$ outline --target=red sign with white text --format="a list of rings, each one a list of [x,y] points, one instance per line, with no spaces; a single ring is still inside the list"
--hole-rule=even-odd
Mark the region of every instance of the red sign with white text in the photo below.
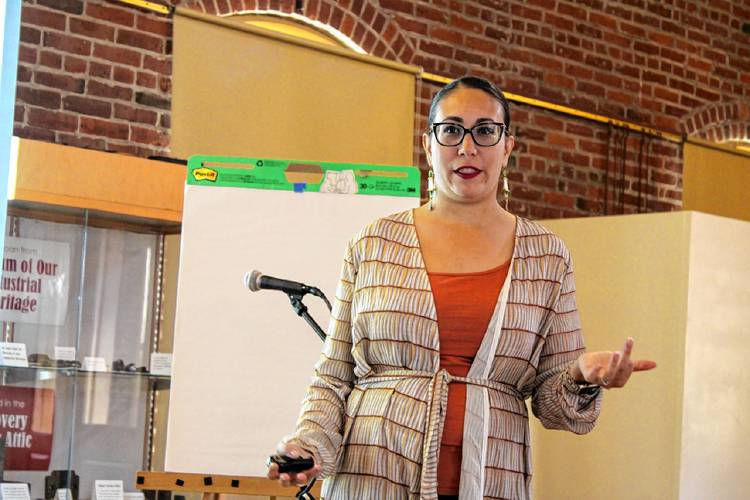
[[[23,387],[0,386],[0,433],[5,439],[6,447],[5,470],[48,470],[51,456],[54,421],[54,390]]]

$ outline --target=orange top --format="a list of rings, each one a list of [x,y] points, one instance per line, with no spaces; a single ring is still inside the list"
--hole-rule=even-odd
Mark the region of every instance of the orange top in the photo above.
[[[502,265],[484,272],[455,274],[428,272],[436,309],[439,331],[441,368],[456,376],[466,376],[482,341],[497,303],[499,293],[506,278],[510,261]],[[458,494],[462,455],[461,451],[466,397],[466,386],[462,383],[452,383],[449,390],[447,408],[438,464],[438,494],[454,495]]]

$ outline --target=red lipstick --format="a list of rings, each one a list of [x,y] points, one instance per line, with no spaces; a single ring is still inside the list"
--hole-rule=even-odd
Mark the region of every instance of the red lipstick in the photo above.
[[[464,166],[466,167],[461,167],[455,170],[454,169],[454,173],[463,179],[471,179],[481,174],[482,171],[474,167],[468,166]]]

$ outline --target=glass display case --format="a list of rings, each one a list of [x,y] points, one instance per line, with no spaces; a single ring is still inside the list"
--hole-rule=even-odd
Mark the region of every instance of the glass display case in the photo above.
[[[159,467],[160,445],[164,441],[170,375],[152,373],[151,354],[171,350],[162,328],[165,228],[147,221],[87,210],[17,202],[9,203],[0,293],[0,318],[3,327],[0,363],[0,437],[4,438],[3,482],[29,483],[31,498],[53,498],[68,486],[74,498],[91,499],[95,480],[123,480],[124,492],[135,491],[135,472]]]

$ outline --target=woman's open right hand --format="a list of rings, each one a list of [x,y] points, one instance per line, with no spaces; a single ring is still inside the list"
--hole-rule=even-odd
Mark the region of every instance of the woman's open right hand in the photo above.
[[[296,473],[291,472],[279,473],[277,464],[271,464],[267,467],[267,479],[279,480],[280,484],[286,487],[295,485],[300,486],[307,484],[312,479],[318,475],[320,471],[320,465],[316,463],[311,469]],[[314,458],[313,455],[306,450],[294,444],[280,444],[277,450],[279,454],[294,458]]]

